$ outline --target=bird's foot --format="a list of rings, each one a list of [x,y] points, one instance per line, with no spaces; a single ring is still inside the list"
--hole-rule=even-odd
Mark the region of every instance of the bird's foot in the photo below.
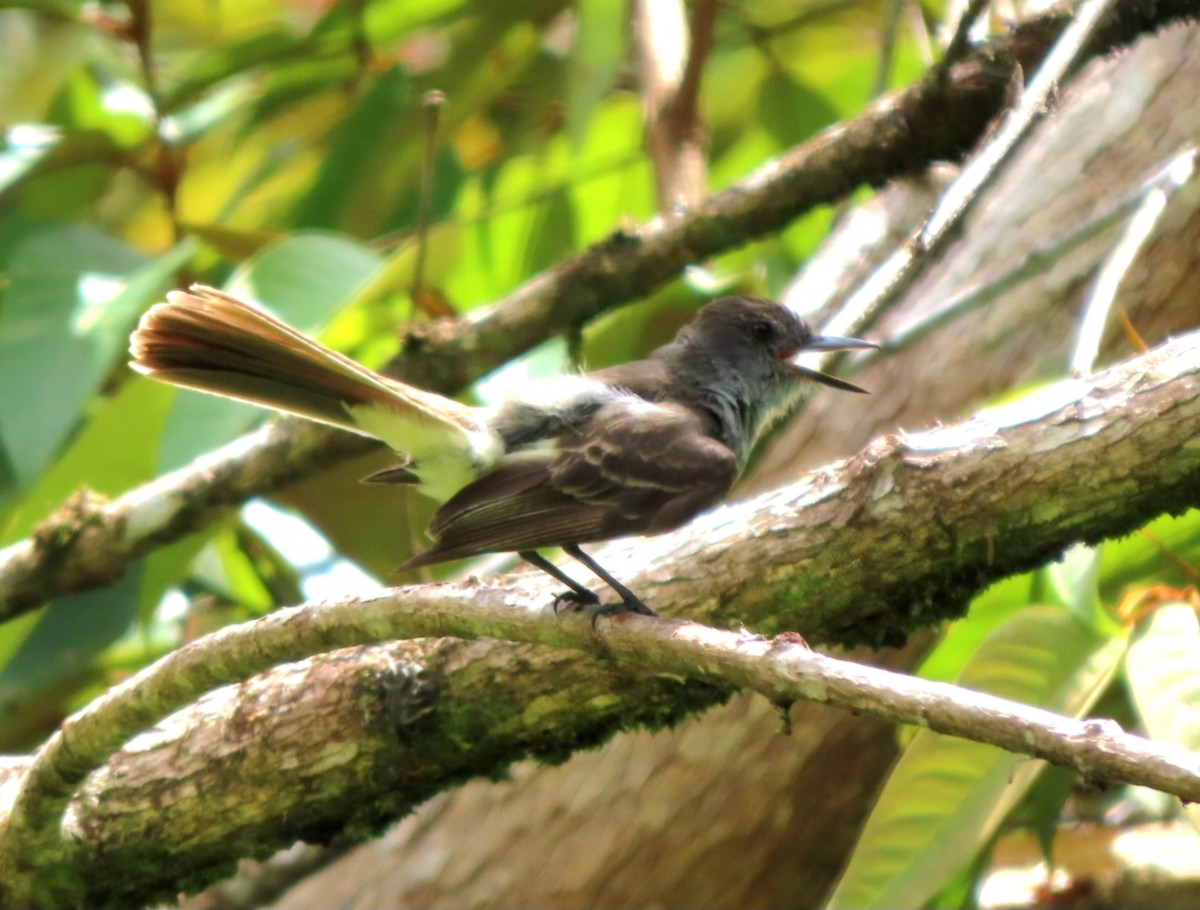
[[[575,612],[579,612],[589,609],[599,608],[601,606],[599,597],[592,592],[584,592],[573,590],[567,590],[556,595],[552,605],[556,614],[565,608]]]
[[[557,595],[554,602],[554,609],[557,614],[561,609],[568,608],[575,612],[584,612],[590,615],[593,627],[600,616],[611,616],[626,613],[632,613],[654,617],[658,615],[638,599],[634,598],[614,603],[602,603],[597,595],[590,592],[586,594],[572,590],[568,590]]]

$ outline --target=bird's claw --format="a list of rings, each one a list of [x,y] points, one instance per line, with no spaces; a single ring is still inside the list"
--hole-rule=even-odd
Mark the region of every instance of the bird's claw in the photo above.
[[[574,612],[585,612],[589,614],[594,628],[599,617],[619,615],[625,613],[633,613],[656,618],[657,613],[637,599],[612,603],[602,603],[594,593],[586,593],[569,590],[556,595],[554,602],[554,611],[558,614],[564,607],[568,607]]]

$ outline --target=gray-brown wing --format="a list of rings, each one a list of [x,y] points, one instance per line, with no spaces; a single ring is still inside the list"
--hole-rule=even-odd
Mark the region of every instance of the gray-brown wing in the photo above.
[[[631,397],[604,406],[579,430],[558,438],[555,453],[515,455],[463,489],[440,508],[429,528],[435,546],[404,563],[404,569],[487,552],[521,550],[588,542],[637,533],[657,533],[677,527],[720,500],[737,477],[738,465],[733,452],[705,432],[705,423],[697,413],[674,403],[655,404]]]

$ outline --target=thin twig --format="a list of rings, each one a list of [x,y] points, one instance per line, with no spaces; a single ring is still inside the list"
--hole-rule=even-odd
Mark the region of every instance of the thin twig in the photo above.
[[[971,33],[981,15],[986,11],[991,0],[970,0],[955,27],[942,58],[937,65],[938,78],[944,78],[949,72],[952,66],[962,60],[969,48]]]
[[[880,38],[879,58],[875,71],[869,97],[873,100],[885,92],[891,79],[899,28],[900,14],[904,0],[887,0]]]
[[[1077,64],[1098,26],[1116,0],[1085,0],[1042,64],[1019,102],[985,144],[971,159],[952,183],[927,221],[849,300],[824,328],[832,334],[853,334],[873,325],[887,306],[911,286],[927,260],[936,254],[965,216],[986,186],[997,177],[1020,143],[1051,106],[1061,83]]]
[[[1024,283],[1047,272],[1071,252],[1133,217],[1144,204],[1148,193],[1172,185],[1168,170],[1177,163],[1174,158],[1165,168],[1157,169],[1151,177],[1084,222],[1071,226],[1070,232],[1058,239],[1051,245],[1034,249],[1008,270],[984,282],[969,286],[940,302],[938,306],[892,328],[884,342],[885,350],[905,349],[938,329],[979,309]],[[873,350],[857,357],[847,366],[851,373],[864,369],[881,355]]]
[[[1074,347],[1070,357],[1071,375],[1084,376],[1093,371],[1106,324],[1122,279],[1153,231],[1171,196],[1193,178],[1198,148],[1191,147],[1177,155],[1153,178],[1140,188],[1141,202],[1097,275],[1084,307]]]
[[[424,156],[422,164],[419,208],[415,239],[416,245],[416,260],[410,292],[410,297],[415,308],[421,309],[422,293],[424,289],[424,275],[428,249],[428,237],[436,156],[438,126],[441,108],[445,102],[445,96],[441,91],[431,90],[424,95],[423,104],[426,114],[426,130]]]

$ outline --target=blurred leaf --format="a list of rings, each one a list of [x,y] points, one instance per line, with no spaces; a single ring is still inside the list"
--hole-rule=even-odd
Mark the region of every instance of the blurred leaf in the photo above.
[[[235,261],[245,259],[258,253],[270,244],[279,240],[280,236],[278,232],[269,230],[240,230],[217,224],[188,222],[180,226],[190,235],[200,239],[226,257]]]
[[[921,730],[901,756],[875,806],[828,907],[917,907],[950,880],[985,844],[1044,767],[1043,763],[990,746]],[[1086,712],[1107,686],[1125,650],[1124,639],[1104,639],[1062,609],[1032,606],[1008,618],[981,646],[963,668],[958,684],[1072,716]]]
[[[573,206],[568,192],[559,188],[534,207],[525,246],[524,270],[526,274],[535,274],[549,267],[560,258],[570,253],[576,246],[577,241]]]
[[[396,463],[396,457],[382,445],[376,451],[364,456],[339,462],[281,491],[274,500],[300,513],[325,536],[337,551],[387,583],[395,583],[394,568],[425,544],[424,530],[436,504],[410,489],[398,486],[363,484],[361,479],[374,471]]]
[[[1200,509],[1191,509],[1179,516],[1163,515],[1138,532],[1119,539],[1106,541],[1102,549],[1100,573],[1101,590],[1105,600],[1117,601],[1127,586],[1134,585],[1144,586],[1149,578],[1155,582],[1177,586],[1195,584],[1200,563]]]
[[[938,643],[925,658],[917,672],[922,678],[950,682],[958,678],[981,645],[1001,625],[1013,616],[1031,605],[1032,573],[1008,577],[993,584],[972,601],[966,616],[950,624]]]
[[[115,495],[152,478],[156,468],[156,440],[162,428],[173,391],[162,384],[139,380],[126,383],[116,395],[104,400],[61,458],[44,474],[5,520],[2,539],[6,543],[27,537],[38,523],[63,504],[67,497],[81,487],[109,496]]]
[[[139,301],[120,292],[133,272],[147,260],[121,242],[86,225],[71,225],[45,230],[22,243],[13,258],[4,309],[0,314],[0,435],[20,485],[30,486],[78,419],[84,404],[125,344],[125,333],[138,308]]]
[[[1105,621],[1099,596],[1098,577],[1103,546],[1094,547],[1078,544],[1069,548],[1057,562],[1052,563],[1046,567],[1049,589],[1057,602],[1063,605],[1082,622],[1092,625]]]
[[[381,150],[393,148],[399,114],[405,105],[411,103],[412,89],[404,70],[393,67],[373,81],[367,93],[348,115],[339,123],[314,185],[301,201],[292,217],[295,227],[331,229],[345,225],[343,212],[354,205],[362,186],[376,183],[374,160]],[[409,138],[410,144],[418,145],[425,139],[421,134]]]
[[[812,91],[804,84],[795,80],[787,73],[780,70],[774,70],[763,80],[758,99],[758,119],[767,132],[771,134],[782,149],[787,149],[811,137],[837,119],[837,113],[823,95]]]
[[[11,132],[0,137],[0,199],[7,189],[26,176],[33,168],[46,159],[62,139],[62,134],[54,130],[38,129],[24,135],[24,141],[14,141],[22,138],[22,133],[17,133],[15,138]]]
[[[213,534],[218,530],[219,526],[212,526],[156,549],[143,561],[142,584],[138,598],[137,620],[142,632],[151,631],[154,613],[166,593],[180,582],[188,568]]]
[[[576,6],[575,34],[571,60],[571,77],[568,84],[567,115],[568,134],[573,145],[581,146],[587,134],[594,109],[607,92],[612,88],[616,74],[624,61],[627,7],[609,0],[580,0]]]
[[[1054,765],[1046,765],[1020,804],[1007,820],[1009,825],[1031,828],[1037,836],[1043,857],[1048,867],[1054,866],[1053,843],[1061,824],[1063,808],[1079,781],[1079,777],[1073,770]]]
[[[1164,604],[1153,612],[1131,645],[1126,660],[1126,682],[1138,713],[1148,736],[1155,740],[1174,744],[1194,751],[1200,748],[1200,625],[1194,607],[1186,603]],[[1200,807],[1188,805],[1185,813],[1193,826],[1200,829]]]
[[[14,654],[0,668],[0,713],[5,719],[0,736],[0,751],[14,751],[26,748],[56,726],[71,706],[73,694],[82,686],[95,681],[98,671],[92,666],[95,658],[128,631],[137,618],[138,594],[141,583],[141,567],[135,567],[114,585],[60,599],[35,615],[36,623]]]
[[[248,607],[260,615],[269,611],[276,605],[255,569],[252,561],[239,545],[236,529],[231,525],[223,528],[211,541],[207,554],[213,558],[201,560],[201,564],[207,568],[200,575],[209,587],[234,602]]]
[[[289,236],[267,247],[241,267],[230,280],[228,287],[230,293],[257,301],[269,307],[288,323],[308,333],[313,333],[370,278],[381,263],[381,257],[367,246],[342,236],[313,232]]]
[[[244,39],[220,45],[204,53],[194,61],[185,75],[163,94],[163,107],[168,112],[174,112],[217,84],[253,68],[269,64],[276,65],[291,60],[309,60],[315,52],[312,42],[305,36],[299,36],[284,28],[278,29],[256,34]]]

